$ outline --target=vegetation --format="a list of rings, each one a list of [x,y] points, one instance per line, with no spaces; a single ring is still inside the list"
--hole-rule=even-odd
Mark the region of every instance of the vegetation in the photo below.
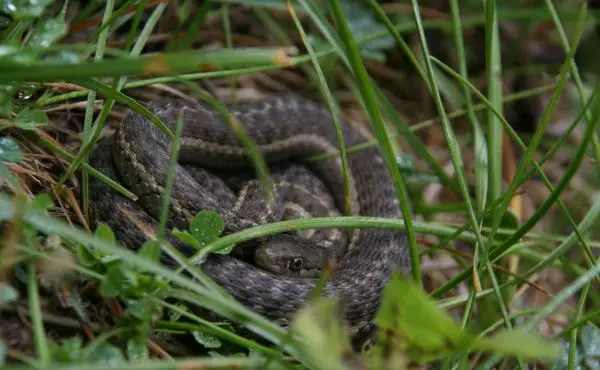
[[[533,369],[598,369],[600,341],[599,319],[600,163],[598,72],[595,62],[598,38],[597,6],[580,1],[374,1],[191,1],[117,0],[95,1],[0,0],[0,327],[0,368],[172,369],[176,368],[339,369],[402,369],[417,364],[437,369]],[[291,91],[310,97],[373,135],[367,146],[379,146],[391,172],[403,210],[404,220],[352,217],[289,220],[261,226],[222,236],[223,223],[215,213],[200,212],[178,236],[198,248],[198,256],[185,256],[164,241],[164,226],[137,252],[119,244],[108,226],[89,227],[89,180],[95,176],[132,199],[133,193],[88,165],[89,153],[120,121],[126,109],[135,110],[159,126],[163,124],[142,105],[146,101],[160,96],[181,94],[213,104],[236,102]],[[289,331],[249,310],[220,289],[192,262],[211,253],[228,253],[236,243],[285,231],[329,227],[385,227],[406,231],[411,254],[412,276],[395,276],[385,290],[377,317],[378,342],[355,353],[334,299],[315,298],[297,316]],[[161,248],[182,266],[175,270],[159,262]]]

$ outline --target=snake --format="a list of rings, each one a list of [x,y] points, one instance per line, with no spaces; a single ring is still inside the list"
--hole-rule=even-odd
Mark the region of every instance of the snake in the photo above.
[[[206,104],[177,98],[152,100],[145,106],[174,133],[180,116],[182,125],[169,209],[167,239],[187,254],[196,251],[171,233],[172,228],[186,229],[198,211],[214,211],[224,220],[226,234],[277,220],[284,212],[285,184],[308,189],[324,188],[331,194],[324,206],[334,205],[340,214],[401,219],[402,214],[394,183],[378,146],[368,146],[348,153],[346,176],[339,152],[339,132],[346,147],[365,143],[366,139],[342,119],[337,129],[329,110],[315,101],[294,95],[279,95],[227,106],[228,116]],[[284,326],[288,326],[296,312],[305,305],[318,280],[313,273],[327,258],[337,258],[321,292],[323,296],[339,298],[343,308],[343,316],[353,338],[373,334],[373,319],[380,305],[382,291],[394,272],[410,273],[406,234],[399,229],[373,228],[356,228],[333,237],[322,236],[320,244],[294,234],[280,234],[262,239],[253,247],[255,263],[234,254],[210,254],[200,265],[201,270],[248,308]],[[136,201],[127,198],[99,179],[92,177],[90,184],[90,209],[94,223],[106,223],[114,232],[118,241],[131,248],[139,248],[150,236],[148,230],[157,230],[167,178],[172,142],[167,135],[139,113],[130,110],[112,135],[100,141],[90,154],[90,164],[108,177],[123,184],[138,197]],[[226,179],[227,175],[255,174],[253,163],[239,135],[240,126],[258,149],[271,171],[275,198],[268,202],[262,183],[252,176],[240,185]],[[324,248],[322,240],[332,243],[343,241],[344,247]],[[321,160],[306,160],[320,154]]]

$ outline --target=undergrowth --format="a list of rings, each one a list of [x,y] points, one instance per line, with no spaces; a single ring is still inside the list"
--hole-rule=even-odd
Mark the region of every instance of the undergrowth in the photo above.
[[[597,124],[600,107],[593,58],[597,10],[581,1],[450,1],[441,7],[434,1],[389,2],[342,0],[328,2],[294,1],[104,1],[0,0],[0,221],[0,364],[4,369],[31,368],[217,368],[402,369],[418,363],[440,369],[544,368],[597,369],[600,343],[598,278],[600,153]],[[120,121],[126,108],[137,112],[165,131],[177,144],[180,132],[170,132],[142,103],[164,94],[182,94],[226,110],[225,104],[292,90],[320,101],[338,118],[349,118],[372,135],[364,146],[340,148],[342,162],[354,151],[377,145],[388,165],[402,209],[403,219],[340,217],[287,220],[222,236],[223,222],[215,212],[199,212],[188,228],[173,233],[198,250],[196,256],[184,256],[164,240],[170,187],[163,197],[163,216],[153,238],[135,252],[119,244],[108,226],[89,227],[90,177],[106,182],[131,200],[136,196],[89,165],[89,153]],[[386,288],[375,321],[379,329],[376,345],[354,352],[335,299],[317,297],[298,313],[289,331],[249,310],[204,275],[197,264],[211,253],[228,253],[239,243],[289,230],[332,228],[390,227],[406,233],[411,257],[411,276],[395,276]],[[260,180],[269,188],[269,172],[253,142],[242,134],[240,139],[249,150]],[[181,265],[177,270],[161,264],[161,250]],[[169,178],[173,177],[177,145],[173,145]],[[190,309],[195,306],[217,314],[218,319]],[[515,82],[533,81],[522,89]],[[544,49],[533,56],[522,51]]]

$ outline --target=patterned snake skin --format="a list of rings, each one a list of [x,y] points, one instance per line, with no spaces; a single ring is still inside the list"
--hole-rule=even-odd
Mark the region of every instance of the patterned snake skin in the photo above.
[[[204,105],[175,100],[160,100],[149,104],[149,108],[174,132],[178,114],[183,113],[183,131],[172,197],[169,226],[187,230],[188,222],[199,210],[214,210],[225,219],[227,234],[277,218],[265,203],[257,201],[240,214],[235,212],[236,196],[215,173],[219,171],[239,171],[253,168],[231,125],[221,115]],[[91,181],[93,219],[109,224],[121,242],[136,249],[148,238],[143,229],[155,230],[161,206],[170,152],[170,142],[166,135],[137,113],[131,111],[116,134],[100,143],[91,154],[91,164],[106,175],[121,182],[140,197],[137,202],[128,200],[97,179]],[[383,286],[389,279],[392,271],[408,273],[409,265],[405,234],[396,230],[368,228],[355,230],[324,289],[324,295],[342,298],[345,316],[354,336],[371,331],[373,317],[378,307]],[[258,102],[229,107],[229,111],[241,124],[260,149],[266,161],[271,164],[289,163],[296,158],[317,154],[337,152],[337,140],[330,113],[318,104],[296,97],[270,97]],[[230,255],[212,254],[201,266],[203,271],[250,309],[286,326],[293,314],[301,307],[316,283],[316,278],[285,276],[268,272]],[[348,154],[350,173],[352,210],[355,215],[400,219],[401,213],[394,187],[383,159],[376,147]],[[322,178],[340,210],[345,205],[343,181],[339,157],[304,164],[310,171]],[[365,141],[346,124],[342,124],[345,146],[355,145]],[[192,250],[167,232],[170,242],[187,252]],[[135,224],[128,215],[134,215],[139,222]]]

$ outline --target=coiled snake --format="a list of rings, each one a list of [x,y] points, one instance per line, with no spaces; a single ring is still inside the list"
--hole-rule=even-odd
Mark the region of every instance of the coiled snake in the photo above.
[[[246,152],[230,125],[221,114],[201,104],[194,105],[180,100],[160,100],[149,104],[149,108],[174,132],[178,114],[183,111],[183,129],[170,210],[170,226],[187,229],[188,222],[199,210],[214,210],[225,219],[227,233],[278,218],[282,212],[270,208],[253,193],[252,200],[240,209],[238,202],[248,189],[256,189],[255,185],[247,186],[236,196],[215,173],[228,170],[253,169]],[[120,241],[133,248],[139,247],[147,238],[140,226],[121,214],[132,214],[149,228],[155,228],[162,203],[170,150],[170,141],[166,135],[137,113],[131,112],[125,118],[117,133],[97,146],[91,156],[92,166],[129,187],[139,198],[138,203],[128,200],[97,179],[92,181],[92,214],[96,221],[108,223]],[[324,295],[342,298],[345,316],[354,336],[370,330],[384,284],[389,280],[392,271],[408,272],[409,268],[405,234],[396,230],[369,228],[354,231],[323,290]],[[274,171],[296,159],[316,154],[334,153],[338,150],[335,129],[329,112],[316,103],[296,97],[267,97],[258,103],[241,104],[229,108],[229,112],[239,121],[260,149],[266,161],[276,166]],[[303,304],[316,283],[316,277],[291,276],[267,271],[230,255],[212,254],[201,266],[202,270],[247,307],[284,325]],[[387,168],[377,148],[368,148],[348,155],[350,175],[352,211],[363,216],[402,218],[392,181]],[[341,160],[337,157],[308,163],[305,168],[322,179],[338,208],[343,209],[345,203]],[[345,146],[355,145],[365,140],[346,124],[342,124]],[[280,175],[302,184],[306,171]],[[169,240],[179,248],[187,247],[169,233]],[[282,267],[294,268],[289,263]]]

